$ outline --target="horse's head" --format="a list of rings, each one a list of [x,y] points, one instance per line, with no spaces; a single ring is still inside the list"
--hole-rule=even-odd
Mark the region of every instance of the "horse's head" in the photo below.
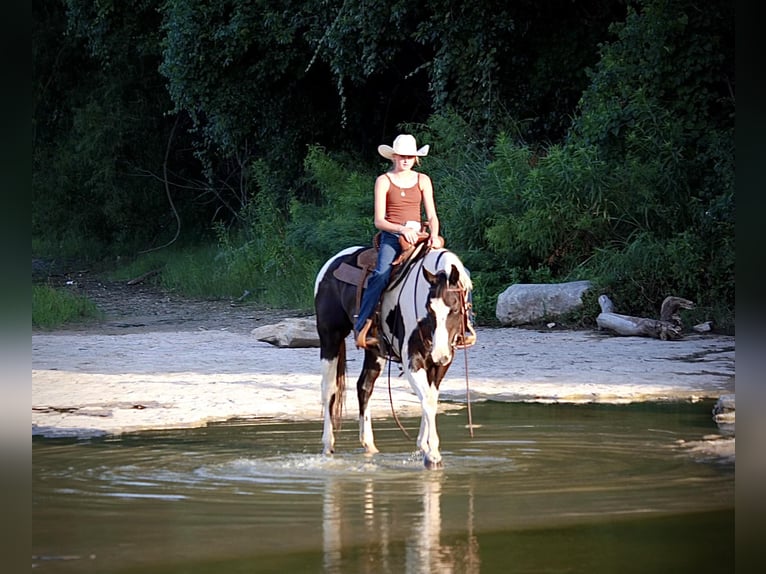
[[[433,330],[431,334],[432,344],[430,352],[432,361],[438,365],[448,365],[452,360],[454,348],[458,339],[465,331],[467,316],[467,290],[461,278],[459,269],[452,265],[450,271],[440,271],[433,273],[423,267],[423,275],[429,285],[429,293],[426,306],[429,317],[429,322]]]

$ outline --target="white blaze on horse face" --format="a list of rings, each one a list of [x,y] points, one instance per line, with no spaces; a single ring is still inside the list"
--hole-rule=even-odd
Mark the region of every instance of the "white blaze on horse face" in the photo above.
[[[435,318],[435,326],[433,336],[433,345],[431,353],[431,357],[434,363],[438,365],[446,365],[451,361],[452,353],[447,326],[447,318],[450,312],[450,307],[446,305],[442,299],[434,299],[430,301],[430,306]]]

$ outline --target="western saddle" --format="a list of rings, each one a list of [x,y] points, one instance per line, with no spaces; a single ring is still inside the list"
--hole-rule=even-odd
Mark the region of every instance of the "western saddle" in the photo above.
[[[354,265],[343,262],[334,270],[333,274],[335,278],[343,282],[356,286],[356,311],[360,309],[361,297],[369,276],[376,266],[380,232],[373,238],[373,246],[361,251],[358,255]],[[429,233],[421,231],[418,235],[418,240],[414,244],[407,242],[403,236],[398,237],[402,251],[393,263],[389,285],[395,281],[402,269],[406,267],[406,263],[425,253],[423,248],[425,241],[429,238]],[[356,337],[357,348],[366,348],[370,345],[364,343],[370,338],[379,342],[378,334],[380,322],[380,303],[379,301],[371,320]],[[476,334],[470,319],[471,303],[465,300],[465,331],[458,339],[456,348],[466,348],[472,346],[476,340]],[[445,244],[442,238],[441,245]]]

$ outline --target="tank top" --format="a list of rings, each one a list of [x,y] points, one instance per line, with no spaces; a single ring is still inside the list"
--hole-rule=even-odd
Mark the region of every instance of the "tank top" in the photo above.
[[[395,184],[388,174],[386,175],[390,183],[388,193],[386,207],[386,220],[393,223],[404,225],[406,221],[421,221],[421,213],[422,191],[419,184],[420,178],[419,173],[416,184],[409,188],[401,188]]]

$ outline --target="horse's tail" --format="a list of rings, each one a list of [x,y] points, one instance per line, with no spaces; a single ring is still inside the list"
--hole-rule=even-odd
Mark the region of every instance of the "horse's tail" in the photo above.
[[[345,341],[341,341],[336,362],[335,384],[336,392],[332,407],[331,417],[334,430],[340,430],[341,426],[343,411],[345,400],[346,376],[346,346]]]

